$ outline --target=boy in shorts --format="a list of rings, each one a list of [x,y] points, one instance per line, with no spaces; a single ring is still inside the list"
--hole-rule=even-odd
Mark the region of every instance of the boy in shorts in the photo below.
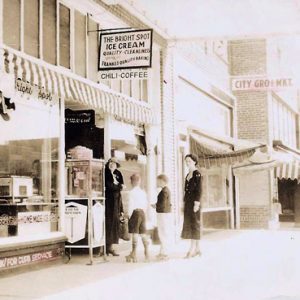
[[[140,176],[138,174],[134,174],[130,177],[132,189],[129,193],[128,198],[129,199],[128,204],[128,214],[130,218],[128,224],[129,228],[129,232],[132,236],[132,250],[130,254],[126,258],[126,262],[137,262],[136,252],[138,241],[138,236],[140,236],[142,240],[144,246],[145,260],[148,261],[149,259],[149,254],[148,249],[149,245],[149,241],[146,234],[146,212],[148,205],[147,196],[144,190],[142,190],[140,186],[141,180]]]

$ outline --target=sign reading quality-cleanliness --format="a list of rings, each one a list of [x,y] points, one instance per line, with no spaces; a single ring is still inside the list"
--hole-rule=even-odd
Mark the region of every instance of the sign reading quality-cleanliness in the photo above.
[[[151,68],[152,60],[152,39],[153,33],[152,29],[148,29],[144,30],[125,31],[109,33],[101,33],[100,36],[99,59],[99,64],[98,68],[100,72],[100,78],[104,80],[109,79],[147,79],[148,75],[147,68]],[[140,69],[139,71],[130,69],[136,69]]]

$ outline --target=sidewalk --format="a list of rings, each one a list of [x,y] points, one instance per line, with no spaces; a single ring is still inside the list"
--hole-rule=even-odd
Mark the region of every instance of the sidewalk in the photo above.
[[[93,266],[87,266],[88,256],[73,256],[69,264],[56,265],[46,268],[0,279],[0,299],[35,299],[39,298],[48,299],[114,299],[134,300],[147,299],[216,300],[254,300],[258,299],[273,300],[293,300],[300,299],[300,231],[262,231],[223,231],[207,233],[201,242],[203,254],[200,258],[195,258],[187,260],[182,258],[186,252],[188,245],[184,240],[174,247],[170,260],[163,262],[156,262],[154,257],[158,250],[158,246],[151,246],[151,252],[153,257],[151,263],[126,263],[124,257],[129,251],[121,253],[120,257],[109,257],[109,262],[103,263],[101,257]],[[139,257],[142,262],[142,246],[140,241],[139,248]]]

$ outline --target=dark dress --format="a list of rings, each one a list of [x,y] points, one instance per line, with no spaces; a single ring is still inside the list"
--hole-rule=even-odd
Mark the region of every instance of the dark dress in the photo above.
[[[105,206],[106,242],[107,245],[118,244],[119,240],[119,232],[120,216],[123,211],[123,207],[122,200],[121,196],[122,184],[124,184],[123,177],[120,171],[116,169],[114,173],[119,184],[115,184],[113,178],[112,174],[109,168],[107,166],[105,169],[105,195],[106,199]]]
[[[184,239],[190,239],[199,240],[201,236],[201,208],[195,213],[193,210],[194,205],[194,201],[200,201],[202,189],[201,186],[201,175],[199,171],[195,170],[192,177],[188,180],[186,175],[185,185],[184,204],[184,219],[182,232],[181,237]]]

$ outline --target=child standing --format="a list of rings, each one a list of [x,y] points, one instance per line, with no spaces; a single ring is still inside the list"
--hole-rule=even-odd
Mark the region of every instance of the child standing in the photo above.
[[[170,191],[168,187],[168,177],[162,173],[161,175],[157,176],[157,186],[161,189],[157,197],[157,202],[153,206],[156,210],[157,216],[157,220],[158,232],[161,243],[160,252],[157,256],[158,259],[167,259],[168,257],[169,246],[171,226],[172,215],[171,214],[171,200]]]
[[[128,212],[129,217],[130,217],[128,225],[129,227],[129,231],[132,235],[132,250],[130,254],[126,258],[126,262],[137,262],[136,252],[138,241],[138,237],[140,234],[144,246],[145,260],[148,261],[149,259],[149,253],[148,251],[149,241],[146,234],[146,218],[145,216],[148,205],[147,197],[145,191],[140,188],[141,179],[138,174],[134,174],[130,177],[132,189],[129,193]]]

